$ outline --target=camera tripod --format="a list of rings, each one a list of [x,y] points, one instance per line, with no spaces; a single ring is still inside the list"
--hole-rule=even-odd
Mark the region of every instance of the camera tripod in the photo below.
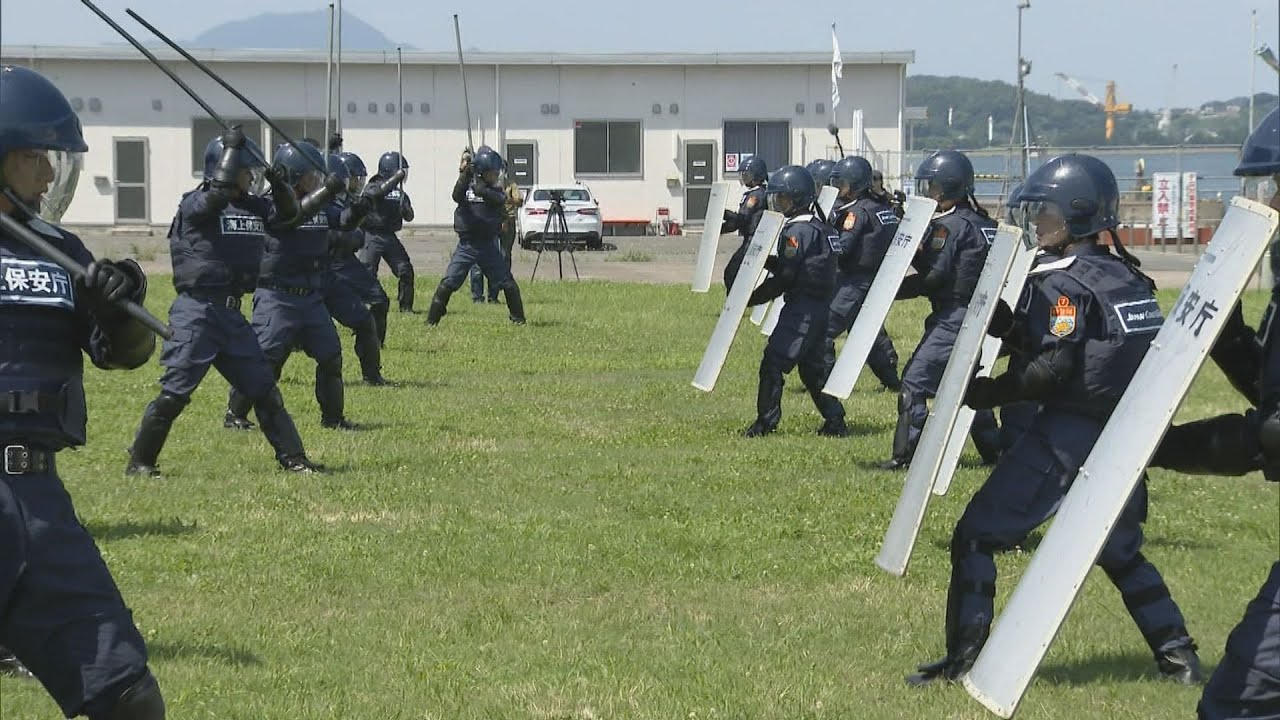
[[[535,248],[538,255],[534,265],[530,280],[534,280],[543,250],[549,248],[555,250],[558,256],[559,278],[564,279],[563,264],[563,254],[566,250],[569,252],[574,272],[575,278],[580,281],[574,250],[573,242],[569,234],[562,202],[563,197],[553,192],[551,199],[543,232]]]

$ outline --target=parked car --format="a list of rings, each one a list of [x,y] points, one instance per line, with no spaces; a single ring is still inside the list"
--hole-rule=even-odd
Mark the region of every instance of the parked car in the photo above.
[[[553,195],[558,194],[562,199],[561,203],[567,227],[568,238],[574,245],[597,250],[602,244],[603,224],[598,202],[587,186],[580,183],[570,184],[536,184],[527,192],[518,216],[517,235],[520,246],[525,249],[537,249],[548,226],[548,221]],[[557,232],[557,228],[551,227],[551,233]],[[558,238],[548,238],[549,244]]]

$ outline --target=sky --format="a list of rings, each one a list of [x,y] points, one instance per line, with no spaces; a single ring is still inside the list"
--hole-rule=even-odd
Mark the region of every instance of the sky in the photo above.
[[[1019,0],[842,0],[819,12],[808,3],[755,0],[598,0],[582,3],[555,3],[532,0],[498,0],[452,4],[438,0],[343,0],[343,10],[373,25],[393,41],[426,50],[453,50],[452,12],[460,15],[464,47],[498,51],[589,52],[699,51],[830,52],[830,23],[836,22],[842,52],[914,50],[917,57],[908,74],[958,75],[1015,81]],[[1280,76],[1251,56],[1251,10],[1257,10],[1257,41],[1280,51],[1280,0],[1030,0],[1031,7],[1023,11],[1023,55],[1033,62],[1028,88],[1062,98],[1078,97],[1054,73],[1070,74],[1101,98],[1108,79],[1118,82],[1118,100],[1145,109],[1197,106],[1205,101],[1248,95],[1253,66],[1257,92],[1280,92]],[[220,22],[271,12],[324,10],[328,3],[311,0],[215,0],[97,0],[100,7],[128,29],[141,31],[123,12],[129,6],[174,38],[191,38]],[[119,40],[112,31],[77,0],[0,0],[0,44],[90,46]],[[299,38],[299,47],[323,47],[323,39]]]

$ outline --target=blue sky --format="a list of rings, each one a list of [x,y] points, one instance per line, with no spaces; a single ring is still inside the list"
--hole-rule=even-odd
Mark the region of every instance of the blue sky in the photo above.
[[[461,15],[464,45],[489,50],[613,52],[648,51],[830,51],[829,23],[838,23],[842,51],[916,50],[917,62],[908,71],[913,74],[953,74],[1013,81],[1016,61],[1017,0],[858,0],[828,3],[830,9],[820,13],[807,3],[754,0],[599,0],[577,3],[501,0],[450,4],[439,0],[344,0],[344,10],[370,23],[394,41],[430,50],[453,49],[452,12]],[[1250,10],[1257,10],[1258,41],[1280,46],[1280,0],[1034,0],[1024,14],[1023,54],[1034,62],[1029,87],[1064,98],[1076,96],[1053,73],[1070,73],[1101,97],[1107,79],[1118,82],[1119,98],[1145,109],[1195,104],[1250,92]],[[128,6],[176,38],[190,38],[221,22],[265,12],[323,10],[328,3],[309,0],[99,0],[99,5],[128,28],[141,30],[123,14]],[[111,30],[76,0],[0,3],[0,41],[6,44],[91,45],[117,41]],[[1257,91],[1280,92],[1280,76],[1258,61],[1255,78]],[[299,38],[299,46],[323,47],[323,39]]]

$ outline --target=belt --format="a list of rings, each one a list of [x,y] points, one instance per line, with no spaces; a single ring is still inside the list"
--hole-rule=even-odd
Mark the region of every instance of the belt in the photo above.
[[[258,287],[297,296],[307,296],[317,291],[317,288],[309,288],[295,287],[271,284],[263,284]]]
[[[239,294],[208,293],[197,291],[188,291],[188,295],[193,298],[208,303],[212,305],[234,309],[240,309],[243,297]]]
[[[65,403],[65,399],[63,393],[53,393],[30,390],[15,390],[0,394],[0,414],[37,414],[60,413]]]
[[[3,465],[0,473],[7,475],[20,475],[45,472],[53,465],[54,453],[28,445],[11,444],[3,447]]]

